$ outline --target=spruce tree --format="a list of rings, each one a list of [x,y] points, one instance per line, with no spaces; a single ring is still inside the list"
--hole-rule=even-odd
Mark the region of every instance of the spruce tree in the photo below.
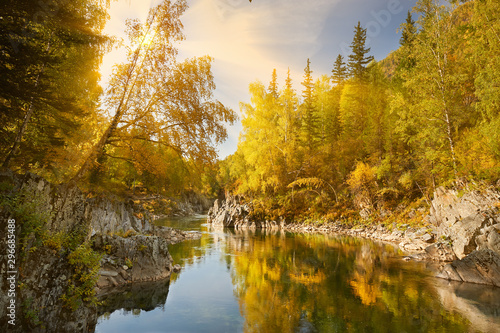
[[[333,75],[332,78],[334,83],[338,85],[342,84],[347,78],[348,76],[348,72],[344,60],[343,56],[339,54],[334,64],[334,68],[332,71]]]
[[[401,46],[399,50],[400,54],[400,61],[398,67],[398,72],[406,71],[406,75],[412,75],[407,71],[410,71],[414,68],[415,64],[415,56],[413,53],[413,49],[415,42],[417,31],[415,23],[409,10],[406,21],[401,25],[402,35],[400,39],[400,44]]]
[[[279,94],[278,95],[278,91],[277,74],[276,69],[273,69],[272,78],[268,88],[268,93],[272,95],[274,98],[278,98]]]
[[[354,31],[355,33],[353,40],[351,44],[352,53],[349,57],[348,66],[350,71],[350,75],[357,80],[362,80],[366,78],[366,65],[374,59],[373,56],[366,56],[370,52],[370,48],[366,48],[366,31],[368,30],[362,28],[359,21]]]
[[[410,11],[408,11],[406,22],[402,24],[402,35],[400,39],[400,45],[403,46],[410,46],[415,38],[417,30],[416,25],[415,27],[415,22],[413,19]]]
[[[307,59],[307,64],[304,70],[304,80],[301,84],[305,87],[302,94],[303,98],[302,110],[303,118],[304,138],[305,144],[308,148],[311,151],[315,145],[317,121],[315,112],[314,103],[314,84],[312,76],[312,71],[310,68],[310,61],[311,60]]]

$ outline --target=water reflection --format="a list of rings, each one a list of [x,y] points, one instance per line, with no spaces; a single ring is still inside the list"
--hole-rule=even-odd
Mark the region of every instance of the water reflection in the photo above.
[[[153,222],[156,225],[161,226],[165,226],[181,230],[188,231],[201,231],[203,222],[206,220],[206,215],[197,215],[193,216],[184,217],[186,216],[176,217],[171,217],[159,219]]]
[[[292,332],[304,326],[321,332],[366,331],[389,332],[414,332],[447,330],[455,332],[468,332],[471,327],[467,320],[443,309],[433,290],[429,288],[428,280],[420,264],[404,263],[396,257],[400,256],[393,247],[364,240],[345,237],[326,237],[318,235],[288,235],[284,234],[266,235],[258,232],[254,235],[246,231],[227,234],[227,252],[238,254],[231,260],[231,272],[241,311],[245,319],[244,332]]]
[[[169,290],[169,280],[156,282],[138,283],[132,285],[128,285],[118,288],[113,289],[110,293],[100,295],[99,300],[102,305],[98,307],[98,313],[104,318],[109,317],[109,314],[118,309],[123,310],[125,314],[130,312],[134,315],[139,315],[143,311],[150,311],[158,308],[162,308],[166,302]]]
[[[349,237],[293,234],[278,231],[218,230],[204,226],[202,238],[173,245],[169,248],[175,262],[183,266],[181,273],[172,276],[169,297],[162,314],[160,331],[191,332],[209,331],[250,332],[468,332],[477,330],[488,332],[500,332],[499,308],[500,290],[496,288],[458,286],[432,278],[422,263],[401,261],[401,254],[392,246]],[[100,326],[99,332],[113,332]],[[113,318],[105,320],[112,327]]]
[[[476,330],[484,332],[500,332],[500,294],[498,288],[490,286],[483,286],[481,285],[437,279],[433,281],[439,296],[440,300],[444,307],[460,313],[468,319]]]

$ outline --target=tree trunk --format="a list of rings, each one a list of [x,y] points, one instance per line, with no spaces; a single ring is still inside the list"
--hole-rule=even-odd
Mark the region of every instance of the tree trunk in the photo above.
[[[445,119],[447,127],[447,135],[449,143],[453,166],[455,178],[456,179],[458,178],[457,167],[455,152],[454,146],[454,142],[452,136],[452,128],[448,113],[448,110],[445,110]]]
[[[89,155],[83,164],[75,175],[70,181],[70,183],[75,183],[79,181],[84,175],[94,167],[99,159],[104,153],[104,149],[112,135],[113,135],[116,129],[123,112],[120,110],[118,110],[113,118],[111,123],[101,137],[99,141],[92,149]]]
[[[134,53],[133,58],[130,64],[124,85],[124,89],[112,121],[97,143],[92,149],[88,157],[75,175],[70,181],[70,183],[76,183],[95,166],[97,162],[104,154],[104,150],[110,139],[114,134],[123,115],[126,111],[126,106],[130,98],[130,94],[133,90],[137,81],[137,77],[134,78],[134,74],[139,72],[142,67],[144,59],[141,62],[141,51],[144,45],[147,48],[142,52],[148,53],[151,44],[145,42],[152,28],[151,22],[154,22],[158,13],[158,8],[152,15],[151,20],[148,18],[149,25],[147,27],[147,31],[143,34],[142,39]]]
[[[76,183],[88,172],[94,167],[99,159],[103,156],[105,147],[115,132],[122,117],[126,109],[126,105],[130,96],[130,91],[132,91],[136,82],[133,78],[135,71],[139,61],[140,49],[140,45],[137,51],[136,51],[130,68],[127,77],[125,84],[125,88],[122,95],[115,114],[110,124],[97,143],[92,149],[88,157],[75,175],[70,181],[70,183]]]

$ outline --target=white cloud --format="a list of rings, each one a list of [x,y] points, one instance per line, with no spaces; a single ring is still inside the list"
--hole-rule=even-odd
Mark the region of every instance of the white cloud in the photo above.
[[[251,3],[247,0],[199,0],[190,2],[190,7],[183,18],[187,40],[180,45],[181,55],[187,57],[208,54],[215,58],[214,71],[221,95],[233,95],[232,100],[224,101],[234,108],[238,107],[238,101],[248,99],[247,87],[249,83],[259,79],[265,82],[269,81],[273,69],[277,68],[280,82],[284,82],[287,68],[292,66],[292,77],[296,83],[301,81],[306,59],[322,49],[318,39],[324,28],[326,19],[338,1],[318,0],[313,3],[301,0],[293,0],[255,1]],[[220,91],[226,85],[231,89],[231,93]],[[291,58],[296,59],[301,64],[298,68]]]

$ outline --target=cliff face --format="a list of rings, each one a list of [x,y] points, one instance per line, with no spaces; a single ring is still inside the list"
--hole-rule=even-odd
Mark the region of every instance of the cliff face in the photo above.
[[[500,287],[500,217],[499,213],[500,195],[498,191],[491,189],[479,191],[471,191],[461,194],[454,190],[439,188],[435,192],[430,211],[429,220],[435,227],[435,231],[438,237],[448,240],[451,244],[454,254],[460,259],[447,264],[437,276],[445,279],[459,281],[492,285]]]
[[[223,200],[219,199],[215,200],[214,205],[209,209],[207,222],[216,227],[245,228],[255,229],[260,228],[264,229],[267,228],[279,228],[284,226],[284,220],[279,222],[273,221],[261,220],[254,216],[254,211],[251,204],[242,202],[241,198],[237,196],[228,195],[226,199]]]
[[[196,237],[172,229],[152,226],[149,214],[132,203],[106,198],[88,198],[76,186],[54,185],[34,174],[16,175],[9,171],[1,171],[0,176],[0,194],[3,201],[0,210],[0,235],[4,238],[8,231],[8,220],[15,219],[16,251],[15,268],[8,267],[8,244],[3,238],[0,243],[0,291],[0,331],[27,332],[86,332],[94,326],[98,316],[95,307],[85,303],[72,310],[63,299],[72,293],[71,289],[80,264],[85,266],[85,261],[99,257],[86,256],[85,249],[92,249],[103,254],[98,271],[93,272],[98,281],[98,289],[134,282],[156,280],[169,277],[173,267],[167,245],[173,240],[179,241],[189,236]],[[9,271],[15,271],[16,297],[9,298],[10,283],[5,279]],[[16,326],[8,325],[7,307],[15,299],[15,310]],[[84,257],[75,259],[75,254],[69,248],[83,249],[78,253]]]
[[[435,193],[430,210],[430,221],[434,226],[438,237],[442,237],[448,239],[452,244],[453,250],[458,258],[461,259],[476,250],[484,250],[489,249],[500,254],[500,217],[499,213],[500,193],[491,189],[483,191],[473,191],[460,195],[456,190],[447,190],[443,188],[438,188]]]

